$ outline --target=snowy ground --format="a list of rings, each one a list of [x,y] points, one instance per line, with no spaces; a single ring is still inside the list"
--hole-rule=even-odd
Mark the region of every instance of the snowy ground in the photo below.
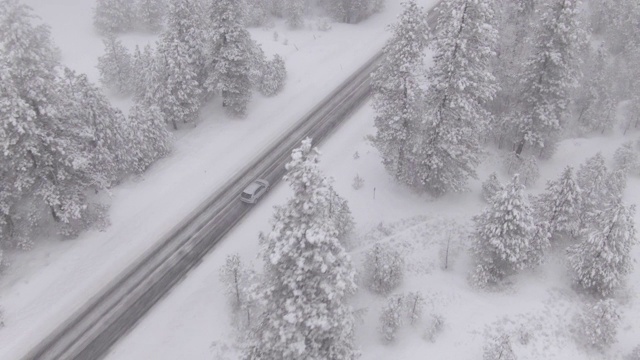
[[[361,288],[353,303],[354,308],[367,308],[364,323],[358,324],[357,337],[363,360],[412,359],[481,359],[485,335],[503,329],[513,333],[529,333],[530,339],[526,346],[514,338],[514,349],[519,359],[619,359],[637,345],[640,332],[640,299],[637,286],[640,282],[640,268],[630,276],[628,295],[621,305],[623,317],[617,344],[606,354],[585,352],[573,339],[573,317],[585,301],[571,289],[570,280],[561,256],[554,256],[542,268],[513,278],[513,284],[502,292],[489,293],[470,288],[466,277],[470,268],[470,260],[464,248],[471,217],[483,209],[479,194],[480,182],[473,183],[473,192],[433,200],[418,196],[393,183],[385,173],[377,154],[363,137],[373,131],[373,110],[367,105],[321,146],[321,165],[326,174],[335,178],[337,191],[347,198],[358,226],[351,253],[359,269],[363,253],[375,241],[389,242],[406,254],[407,276],[399,292],[420,291],[427,299],[424,320],[413,326],[405,326],[397,342],[391,345],[382,345],[376,332],[378,313],[385,300]],[[236,359],[238,355],[229,310],[218,276],[220,268],[228,254],[239,253],[245,262],[252,262],[259,271],[262,263],[258,257],[258,231],[269,231],[268,223],[274,205],[284,203],[290,192],[286,185],[278,185],[255,209],[203,262],[194,272],[148,314],[132,333],[114,348],[108,359]],[[541,165],[541,177],[533,191],[543,190],[546,179],[556,178],[566,164],[577,165],[600,150],[608,159],[623,141],[620,137],[564,140],[555,158]],[[431,342],[423,338],[431,314],[440,314],[445,320],[444,330]],[[438,254],[448,236],[453,242],[452,268],[446,271],[441,270]],[[625,200],[631,203],[640,203],[640,178],[631,178]],[[495,170],[496,160],[488,156],[481,168],[480,179]],[[356,173],[365,179],[365,186],[357,191],[350,186]],[[635,246],[634,257],[640,259],[640,246]],[[357,150],[360,159],[351,157]]]
[[[17,359],[79,306],[117,275],[128,264],[140,256],[230,176],[269,144],[272,139],[290,126],[382,47],[387,36],[386,25],[393,22],[400,9],[399,2],[389,1],[386,11],[358,25],[333,24],[331,31],[318,31],[313,20],[303,31],[288,31],[281,22],[268,29],[252,29],[251,33],[268,55],[278,53],[284,57],[289,75],[285,90],[275,98],[266,99],[257,95],[251,105],[246,120],[230,120],[223,115],[219,105],[215,104],[204,109],[202,117],[196,128],[177,132],[175,153],[156,164],[141,177],[123,183],[112,191],[111,226],[104,232],[89,232],[74,240],[62,241],[54,237],[38,240],[34,249],[28,252],[8,254],[11,264],[0,277],[0,305],[4,309],[5,326],[0,329],[0,359]],[[24,0],[52,29],[53,39],[60,49],[62,63],[79,72],[88,74],[90,80],[97,81],[96,59],[104,52],[102,43],[92,26],[92,8],[95,2],[84,0]],[[122,37],[128,46],[144,45],[155,38],[147,34],[131,34]],[[118,105],[127,106],[127,99],[113,99]],[[274,41],[274,31],[279,32],[278,41]],[[424,5],[434,0],[423,0]]]

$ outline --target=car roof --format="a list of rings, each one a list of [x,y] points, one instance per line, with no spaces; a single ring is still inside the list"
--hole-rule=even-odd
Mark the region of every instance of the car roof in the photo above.
[[[269,184],[265,181],[260,179],[254,181],[246,187],[243,191],[243,192],[247,193],[252,194],[261,186],[265,186]]]

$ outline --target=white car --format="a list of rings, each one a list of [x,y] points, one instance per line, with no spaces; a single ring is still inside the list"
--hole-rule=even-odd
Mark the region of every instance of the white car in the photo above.
[[[241,194],[240,198],[243,202],[252,204],[256,203],[259,199],[269,188],[269,182],[263,179],[255,180],[245,188]]]

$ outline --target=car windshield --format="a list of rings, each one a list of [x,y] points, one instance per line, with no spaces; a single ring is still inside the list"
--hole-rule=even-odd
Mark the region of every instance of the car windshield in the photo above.
[[[252,195],[245,192],[244,191],[241,195],[241,197],[246,199],[250,199]]]

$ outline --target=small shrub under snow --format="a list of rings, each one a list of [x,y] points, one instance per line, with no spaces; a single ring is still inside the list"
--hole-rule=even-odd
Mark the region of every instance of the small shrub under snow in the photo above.
[[[364,266],[364,278],[365,284],[372,292],[380,294],[388,294],[401,284],[404,274],[404,260],[400,253],[387,244],[381,244],[379,243],[374,245],[372,249],[366,255]]]
[[[578,322],[578,332],[580,336],[579,340],[584,343],[599,350],[604,350],[610,347],[616,340],[617,331],[621,318],[614,300],[609,299],[599,301],[593,305],[589,305],[584,308]]]
[[[399,293],[388,298],[386,303],[381,312],[379,320],[380,324],[379,331],[384,342],[387,343],[393,342],[396,338],[398,331],[403,324],[404,302],[404,296]]]
[[[483,360],[516,360],[516,357],[512,347],[510,337],[506,334],[502,334],[495,336],[490,336],[486,341],[483,352]]]
[[[358,175],[356,175],[353,180],[352,185],[353,189],[357,190],[361,189],[364,185],[364,179],[362,178]]]
[[[434,342],[437,335],[443,331],[444,325],[444,319],[441,315],[437,314],[430,314],[423,336],[424,339],[429,341]]]
[[[625,358],[625,360],[640,360],[640,345],[637,345]]]

